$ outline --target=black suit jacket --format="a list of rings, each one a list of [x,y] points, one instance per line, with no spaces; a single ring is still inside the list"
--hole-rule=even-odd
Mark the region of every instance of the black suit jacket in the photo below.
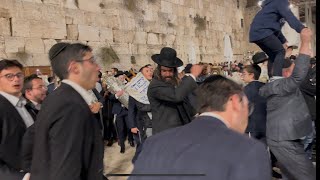
[[[0,166],[5,165],[13,169],[17,170],[21,170],[21,149],[22,139],[24,134],[26,130],[26,126],[22,118],[19,113],[13,105],[4,97],[0,93]]]
[[[53,91],[51,95],[46,98],[38,115],[35,124],[35,134],[31,172],[31,180],[99,180],[103,179],[103,140],[100,129],[98,120],[92,114],[89,107],[80,94],[67,84],[62,83],[60,87]]]
[[[117,99],[116,98],[114,94],[111,94],[109,97],[109,98],[113,104],[112,107],[112,113],[117,115],[119,118],[119,116],[123,116],[128,115],[128,109],[126,107],[122,107],[122,106],[121,102]]]
[[[188,96],[197,88],[197,84],[192,77],[185,77],[177,87],[174,87],[173,85],[157,79],[153,78],[148,88],[148,98],[150,102],[152,113],[152,129],[153,127],[152,133],[155,134],[165,130],[183,125],[189,123],[192,119],[191,115],[189,114],[191,107],[186,105]]]
[[[171,179],[188,179],[192,180],[196,179],[207,180],[271,180],[271,170],[268,153],[264,145],[256,140],[251,139],[244,135],[229,129],[219,120],[215,118],[207,116],[200,116],[187,125],[161,132],[146,139],[141,153],[135,163],[134,169],[132,173],[153,174],[205,174],[205,176],[154,176],[151,178],[147,176],[132,176],[128,179]]]
[[[248,125],[246,129],[246,132],[255,132],[266,133],[266,126],[267,110],[266,98],[263,97],[259,95],[259,90],[263,85],[264,87],[264,83],[257,81],[253,81],[251,82],[245,86],[244,91],[250,103],[252,103],[254,107],[253,113],[249,116],[249,120]]]
[[[130,129],[136,127],[141,131],[144,129],[153,127],[152,126],[152,121],[148,115],[148,114],[146,113],[151,112],[151,108],[150,104],[144,104],[139,102],[135,99],[133,97],[129,96],[129,100],[128,119],[128,128]]]

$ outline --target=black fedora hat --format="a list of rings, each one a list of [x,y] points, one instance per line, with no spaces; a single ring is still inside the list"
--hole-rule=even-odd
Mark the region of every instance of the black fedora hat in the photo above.
[[[252,58],[252,59],[254,63],[254,64],[258,64],[263,62],[267,60],[268,60],[268,55],[267,57],[266,53],[262,52],[257,52]]]
[[[155,54],[151,56],[152,60],[159,65],[167,67],[179,67],[183,65],[183,63],[180,59],[176,57],[177,54],[175,50],[171,48],[167,47],[165,47],[161,49],[160,54]]]

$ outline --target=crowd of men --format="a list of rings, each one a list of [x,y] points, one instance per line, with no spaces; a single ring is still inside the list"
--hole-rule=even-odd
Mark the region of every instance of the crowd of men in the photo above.
[[[49,51],[49,59],[53,72],[60,81],[58,85],[52,78],[48,79],[50,84],[46,86],[43,80],[35,74],[24,77],[22,64],[16,60],[1,59],[0,65],[0,179],[9,180],[102,180],[107,178],[103,173],[104,168],[103,163],[104,149],[116,142],[120,147],[120,153],[125,153],[125,144],[126,138],[131,146],[136,146],[136,152],[132,160],[134,168],[129,179],[200,179],[269,180],[273,177],[285,179],[314,180],[316,176],[314,166],[310,160],[315,129],[314,122],[316,118],[315,106],[316,64],[309,47],[312,37],[312,31],[294,19],[291,10],[278,11],[283,7],[288,5],[285,0],[276,6],[274,0],[265,0],[261,10],[254,19],[250,32],[250,41],[257,44],[263,51],[255,54],[251,65],[233,64],[229,67],[223,64],[221,75],[212,69],[213,64],[188,64],[184,66],[175,49],[168,47],[163,47],[158,54],[151,55],[151,59],[156,63],[156,68],[149,64],[142,67],[139,71],[149,83],[147,95],[149,103],[143,103],[133,95],[129,95],[127,108],[120,99],[126,93],[124,88],[116,92],[109,91],[108,84],[102,83],[102,72],[96,61],[91,47],[80,43],[69,43],[61,42],[53,45]],[[286,38],[282,35],[279,17],[283,17],[300,34],[301,42],[298,56],[292,56],[292,46],[287,46]],[[112,67],[111,72],[105,72],[109,76],[114,76],[123,86],[136,76],[134,70],[124,72]],[[267,63],[269,80],[265,82],[259,81],[262,71],[262,63]],[[265,20],[263,25],[259,22],[267,17],[273,11],[280,16],[267,19],[278,23],[270,23],[271,28],[267,28],[269,22]],[[273,171],[273,167],[279,167],[281,174]]]

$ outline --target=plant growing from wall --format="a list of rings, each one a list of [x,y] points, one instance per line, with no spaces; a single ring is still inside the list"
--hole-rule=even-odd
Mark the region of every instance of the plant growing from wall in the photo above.
[[[196,26],[196,30],[205,30],[206,28],[206,17],[200,17],[197,13],[196,16],[192,19],[194,19],[194,23],[195,23],[197,27]]]
[[[100,51],[98,55],[99,55],[103,63],[107,65],[110,64],[118,62],[120,62],[120,60],[117,54],[116,53],[112,48],[113,47],[103,47],[99,49],[101,50]]]
[[[137,10],[136,0],[124,0],[124,3],[128,10],[133,11]]]
[[[131,58],[131,64],[136,64],[136,61],[135,56],[131,56],[130,60]]]

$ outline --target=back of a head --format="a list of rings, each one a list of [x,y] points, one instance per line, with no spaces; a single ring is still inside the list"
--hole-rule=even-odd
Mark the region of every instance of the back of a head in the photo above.
[[[198,112],[200,113],[214,111],[221,111],[219,112],[225,111],[225,105],[228,101],[229,97],[235,94],[238,94],[243,92],[242,88],[240,85],[233,81],[220,75],[213,75],[207,78],[206,78],[196,91],[197,96],[198,100]]]
[[[50,50],[49,51],[49,59],[54,73],[62,80],[68,78],[69,74],[68,70],[70,62],[74,60],[77,60],[81,61],[86,52],[91,52],[92,50],[89,46],[79,43],[69,44],[71,43],[67,43],[61,42],[63,43],[58,43],[52,46]]]
[[[23,69],[23,65],[16,60],[12,60],[5,59],[1,60],[0,61],[0,72],[5,69],[7,69],[13,67],[17,67],[22,70]]]

